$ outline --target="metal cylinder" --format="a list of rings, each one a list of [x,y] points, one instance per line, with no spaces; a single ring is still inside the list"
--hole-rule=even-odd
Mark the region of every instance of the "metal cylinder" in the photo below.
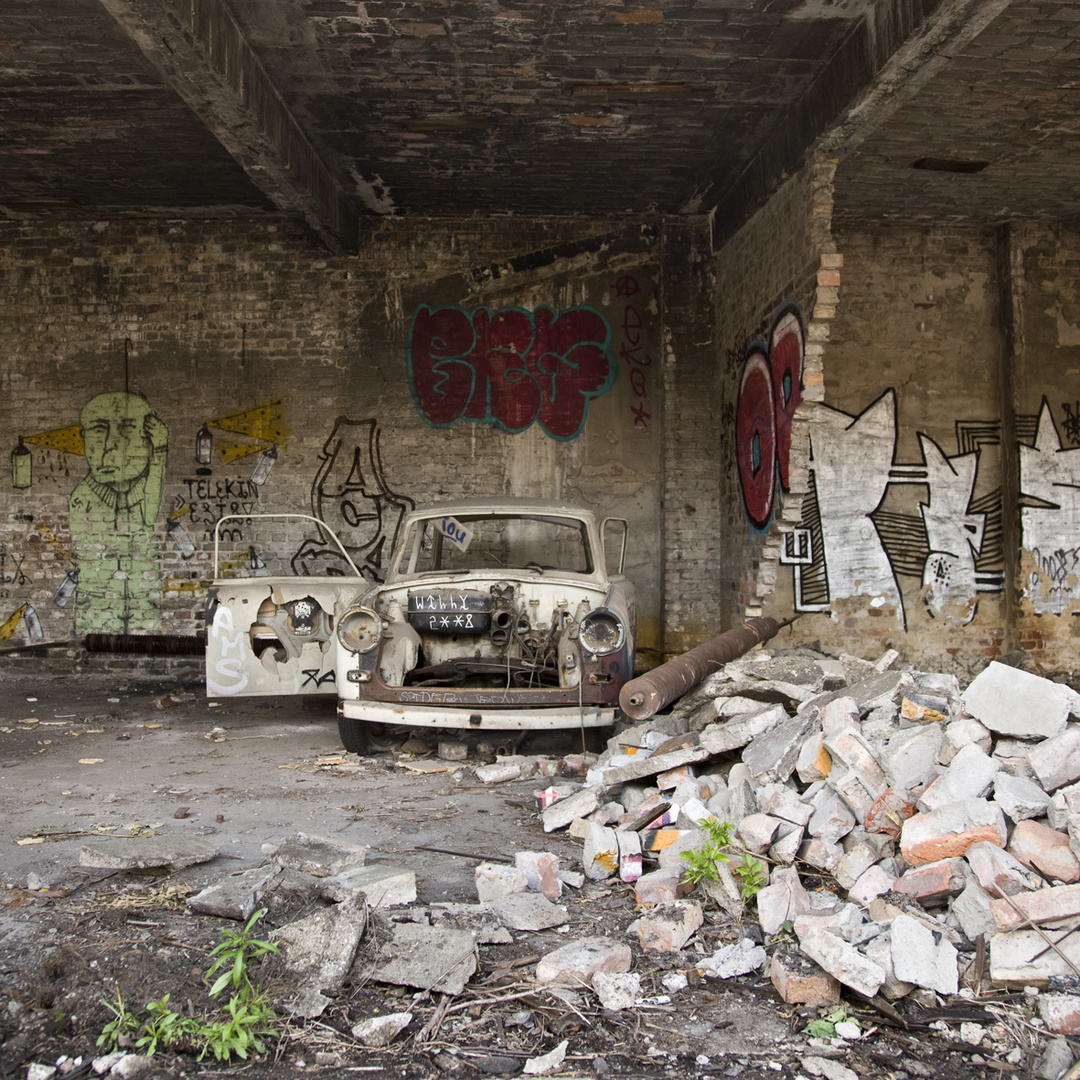
[[[719,668],[742,655],[754,646],[770,639],[788,622],[781,623],[769,617],[755,617],[626,683],[620,691],[619,702],[622,711],[634,720],[647,720],[667,705],[682,696]]]

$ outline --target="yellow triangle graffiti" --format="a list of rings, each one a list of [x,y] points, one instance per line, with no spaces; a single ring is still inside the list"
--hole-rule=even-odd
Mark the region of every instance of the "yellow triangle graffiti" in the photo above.
[[[76,424],[67,427],[50,430],[23,437],[23,442],[63,452],[78,455],[84,455],[84,448],[80,426]]]
[[[0,641],[9,641],[14,635],[15,631],[27,605],[23,604],[6,620],[0,626]]]
[[[219,440],[216,445],[219,454],[223,462],[227,464],[238,459],[260,453],[273,444],[266,442],[254,444],[246,443],[230,443]]]
[[[279,444],[285,440],[290,433],[286,426],[280,399],[275,399],[252,409],[209,420],[208,424],[219,429]]]

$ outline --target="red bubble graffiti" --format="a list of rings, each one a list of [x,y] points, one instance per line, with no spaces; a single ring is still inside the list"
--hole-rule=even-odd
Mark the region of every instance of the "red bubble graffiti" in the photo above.
[[[736,418],[736,456],[746,512],[756,527],[765,528],[772,514],[777,480],[783,492],[789,490],[789,463],[794,413],[801,401],[804,348],[804,329],[798,309],[788,305],[776,316],[767,347],[760,343],[750,345],[743,367]]]
[[[557,313],[543,306],[531,313],[518,309],[466,311],[458,307],[431,308],[422,304],[413,317],[408,354],[410,388],[422,417],[435,427],[451,426],[462,420],[492,424],[510,433],[520,433],[536,421],[550,437],[564,441],[578,436],[584,425],[589,400],[610,390],[618,373],[617,362],[609,347],[610,329],[604,317],[593,309],[578,306]]]

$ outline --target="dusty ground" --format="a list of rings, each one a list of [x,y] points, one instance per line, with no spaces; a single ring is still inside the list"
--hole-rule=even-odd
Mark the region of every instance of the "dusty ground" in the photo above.
[[[440,900],[476,901],[472,871],[481,857],[510,861],[517,850],[553,850],[568,868],[580,870],[580,843],[562,834],[545,835],[534,808],[535,779],[484,788],[471,772],[411,774],[393,750],[358,759],[340,751],[332,703],[295,700],[207,703],[197,685],[162,682],[123,685],[107,678],[16,680],[0,680],[0,1027],[0,1077],[25,1077],[32,1062],[54,1065],[66,1056],[69,1077],[85,1075],[117,989],[132,1008],[163,997],[197,1014],[213,1008],[204,974],[227,921],[186,913],[183,894],[262,860],[262,848],[300,831],[371,845],[369,861],[393,862],[417,873],[418,906]],[[189,1054],[157,1053],[150,1076],[217,1075],[295,1077],[340,1071],[375,1076],[427,1077],[517,1073],[527,1060],[569,1040],[561,1075],[632,1077],[695,1076],[798,1077],[846,1066],[860,1076],[966,1078],[1033,1074],[1045,1042],[1030,1025],[1022,994],[946,1003],[937,1011],[902,1003],[906,1029],[863,1002],[847,1001],[866,1033],[858,1042],[811,1042],[801,1029],[818,1011],[787,1007],[760,974],[721,982],[699,979],[692,960],[758,928],[737,927],[714,911],[689,947],[671,957],[645,956],[625,929],[635,916],[633,890],[617,881],[563,894],[571,919],[567,932],[516,933],[514,944],[480,946],[481,968],[462,995],[454,1000],[356,979],[318,1022],[282,1024],[260,1060],[225,1067]],[[622,1013],[605,1012],[591,994],[563,1002],[530,982],[536,958],[569,940],[598,932],[630,941],[647,1001]],[[80,848],[90,840],[143,831],[196,834],[220,846],[220,858],[171,876],[104,872],[80,867]],[[389,1050],[364,1049],[348,1032],[372,1014],[413,1011],[414,1022]],[[275,901],[259,928],[265,932],[311,910],[310,897]],[[581,749],[569,734],[526,743],[523,751],[561,754]],[[669,996],[660,979],[676,969],[689,975],[689,987]],[[986,1034],[979,1046],[960,1039],[961,1023],[980,1023]],[[387,927],[376,921],[361,949],[370,948]]]

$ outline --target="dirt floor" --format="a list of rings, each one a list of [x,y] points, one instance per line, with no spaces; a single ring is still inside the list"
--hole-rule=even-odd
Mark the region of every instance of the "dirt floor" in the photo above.
[[[438,758],[404,756],[393,748],[361,758],[341,751],[332,701],[305,699],[209,703],[197,684],[168,680],[124,684],[104,676],[30,679],[8,675],[0,684],[0,1077],[27,1077],[32,1064],[59,1066],[57,1076],[88,1076],[116,994],[135,1011],[166,995],[181,1015],[212,1016],[220,1006],[208,996],[210,952],[236,922],[188,913],[184,896],[264,859],[263,847],[300,832],[370,845],[368,863],[387,862],[416,872],[418,897],[407,917],[423,918],[426,905],[441,901],[475,902],[474,868],[484,858],[511,863],[516,850],[552,850],[567,869],[580,870],[581,843],[562,833],[544,835],[533,793],[548,782],[531,779],[484,787],[471,770],[419,773],[402,766]],[[560,930],[513,934],[513,944],[479,946],[480,968],[460,996],[432,995],[355,976],[318,1021],[280,1021],[265,1042],[265,1054],[227,1064],[161,1049],[139,1076],[297,1077],[326,1072],[405,1077],[512,1075],[566,1040],[566,1060],[550,1075],[633,1077],[941,1077],[1034,1076],[1046,1046],[1022,994],[990,994],[971,1000],[901,1002],[893,1017],[850,997],[845,1002],[863,1032],[859,1039],[814,1039],[802,1031],[820,1010],[785,1005],[761,973],[722,981],[701,978],[694,960],[759,929],[750,920],[739,927],[713,909],[691,942],[677,954],[645,955],[627,927],[637,915],[633,888],[616,881],[563,892],[570,923]],[[557,997],[532,979],[537,959],[570,940],[600,933],[630,943],[643,992],[638,1005],[606,1012],[591,992]],[[171,875],[94,870],[79,864],[82,847],[103,837],[154,834],[199,836],[220,848],[218,858]],[[370,1016],[407,1011],[414,1019],[387,1049],[364,1048],[349,1032]],[[278,894],[258,926],[260,936],[314,909],[315,897]],[[580,750],[574,735],[531,736],[521,751],[557,756]],[[389,915],[372,918],[360,954],[389,935]],[[688,984],[672,991],[663,978],[679,972]]]

